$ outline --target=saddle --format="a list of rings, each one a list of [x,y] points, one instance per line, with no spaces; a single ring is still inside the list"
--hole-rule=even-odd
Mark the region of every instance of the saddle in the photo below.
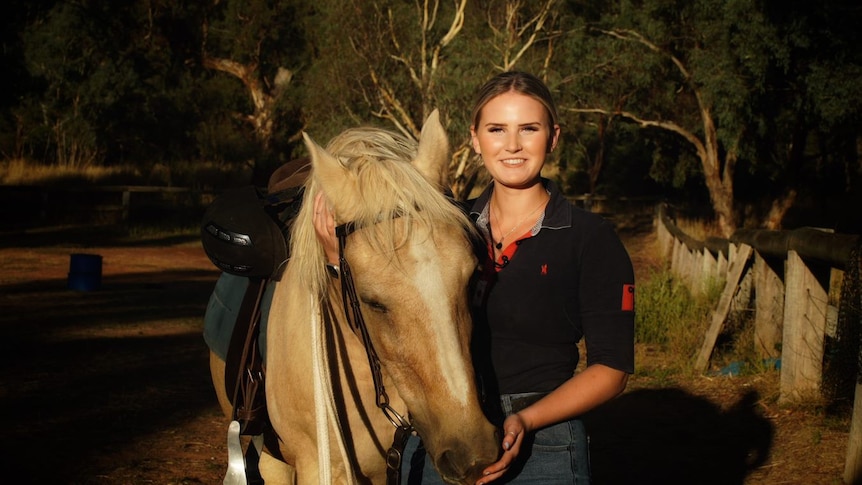
[[[226,191],[215,200],[204,214],[201,233],[204,250],[214,265],[226,273],[247,278],[248,282],[232,330],[225,357],[225,388],[233,408],[229,433],[229,469],[224,483],[249,483],[247,479],[257,482],[261,480],[256,465],[264,443],[275,457],[280,458],[266,408],[263,357],[260,347],[261,313],[267,283],[280,279],[289,258],[289,240],[290,228],[302,204],[305,180],[309,171],[307,159],[298,159],[284,165],[274,172],[270,179],[267,192],[263,192],[252,186]],[[252,436],[252,442],[243,458],[239,436]]]

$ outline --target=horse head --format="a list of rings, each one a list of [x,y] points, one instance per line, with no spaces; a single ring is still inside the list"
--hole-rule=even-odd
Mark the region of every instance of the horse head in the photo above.
[[[436,110],[424,124],[418,146],[397,135],[379,129],[351,129],[335,138],[325,149],[306,136],[312,167],[311,194],[320,189],[326,195],[338,224],[351,223],[352,233],[343,240],[342,257],[349,265],[359,306],[372,344],[386,378],[407,408],[397,412],[407,416],[422,438],[427,452],[443,478],[453,483],[475,483],[484,467],[497,459],[500,449],[498,431],[487,420],[480,407],[470,352],[472,326],[467,289],[477,262],[472,250],[473,223],[444,193],[450,146]],[[321,271],[324,263],[318,258],[311,286],[331,283]],[[361,338],[353,328],[354,337]]]

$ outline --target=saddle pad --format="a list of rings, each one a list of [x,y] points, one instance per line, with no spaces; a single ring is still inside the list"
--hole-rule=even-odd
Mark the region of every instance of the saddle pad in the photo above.
[[[214,290],[210,296],[204,318],[203,336],[206,343],[211,350],[223,360],[226,360],[228,350],[238,314],[246,291],[248,287],[248,278],[227,273],[222,273],[216,282]],[[266,354],[265,342],[266,328],[274,287],[274,282],[270,282],[267,286],[261,304],[261,318],[259,340],[259,347],[264,358]]]

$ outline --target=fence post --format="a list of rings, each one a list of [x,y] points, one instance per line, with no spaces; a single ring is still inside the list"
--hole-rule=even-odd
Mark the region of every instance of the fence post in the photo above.
[[[749,268],[744,271],[735,294],[732,300],[730,313],[734,316],[735,319],[738,319],[740,315],[744,315],[751,310],[751,306],[753,298],[753,273],[750,265]]]
[[[660,218],[658,218],[656,224],[657,239],[659,244],[660,252],[661,256],[664,261],[671,261],[672,259],[673,249],[675,241],[675,237],[670,232],[662,222]]]
[[[708,368],[709,360],[732,303],[748,261],[752,253],[752,247],[742,243],[738,252],[733,250],[733,244],[728,254],[731,254],[728,275],[725,286],[717,307],[713,313],[711,325],[706,334],[700,351],[696,359],[694,367],[697,372],[703,372]]]
[[[129,220],[130,212],[130,206],[131,192],[127,187],[122,193],[122,199],[121,220],[124,222]]]
[[[709,288],[709,284],[713,284],[720,279],[717,270],[718,264],[716,259],[708,249],[704,248],[702,254],[701,275],[701,279],[699,291],[703,294],[705,294]]]
[[[754,266],[755,306],[754,339],[755,351],[758,356],[764,358],[776,358],[780,356],[779,345],[781,341],[784,315],[785,295],[784,283],[765,258],[756,251]]]
[[[845,484],[857,484],[862,482],[862,383],[857,382],[854,401],[853,412],[849,434],[849,438],[843,479]]]
[[[822,379],[824,333],[826,324],[827,302],[827,291],[809,267],[796,251],[790,250],[787,254],[785,277],[785,296],[782,359],[779,402],[783,403],[792,400],[806,397],[819,392]]]
[[[681,267],[682,254],[686,249],[683,243],[679,239],[675,238],[674,239],[673,247],[671,257],[671,271],[675,274],[682,276]]]

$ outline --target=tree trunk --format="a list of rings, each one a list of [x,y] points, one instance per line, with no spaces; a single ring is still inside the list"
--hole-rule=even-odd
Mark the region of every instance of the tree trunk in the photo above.
[[[789,189],[781,196],[773,201],[769,212],[763,224],[763,228],[770,230],[780,230],[782,227],[782,222],[786,214],[793,205],[796,199],[797,193],[796,189]]]
[[[710,108],[702,103],[700,93],[695,90],[695,95],[698,100],[704,132],[704,139],[702,144],[696,143],[697,151],[700,157],[705,177],[705,181],[716,217],[719,229],[724,237],[730,237],[737,228],[737,222],[734,210],[734,202],[733,179],[736,162],[735,152],[729,151],[722,162],[719,153],[719,145],[717,132]]]

